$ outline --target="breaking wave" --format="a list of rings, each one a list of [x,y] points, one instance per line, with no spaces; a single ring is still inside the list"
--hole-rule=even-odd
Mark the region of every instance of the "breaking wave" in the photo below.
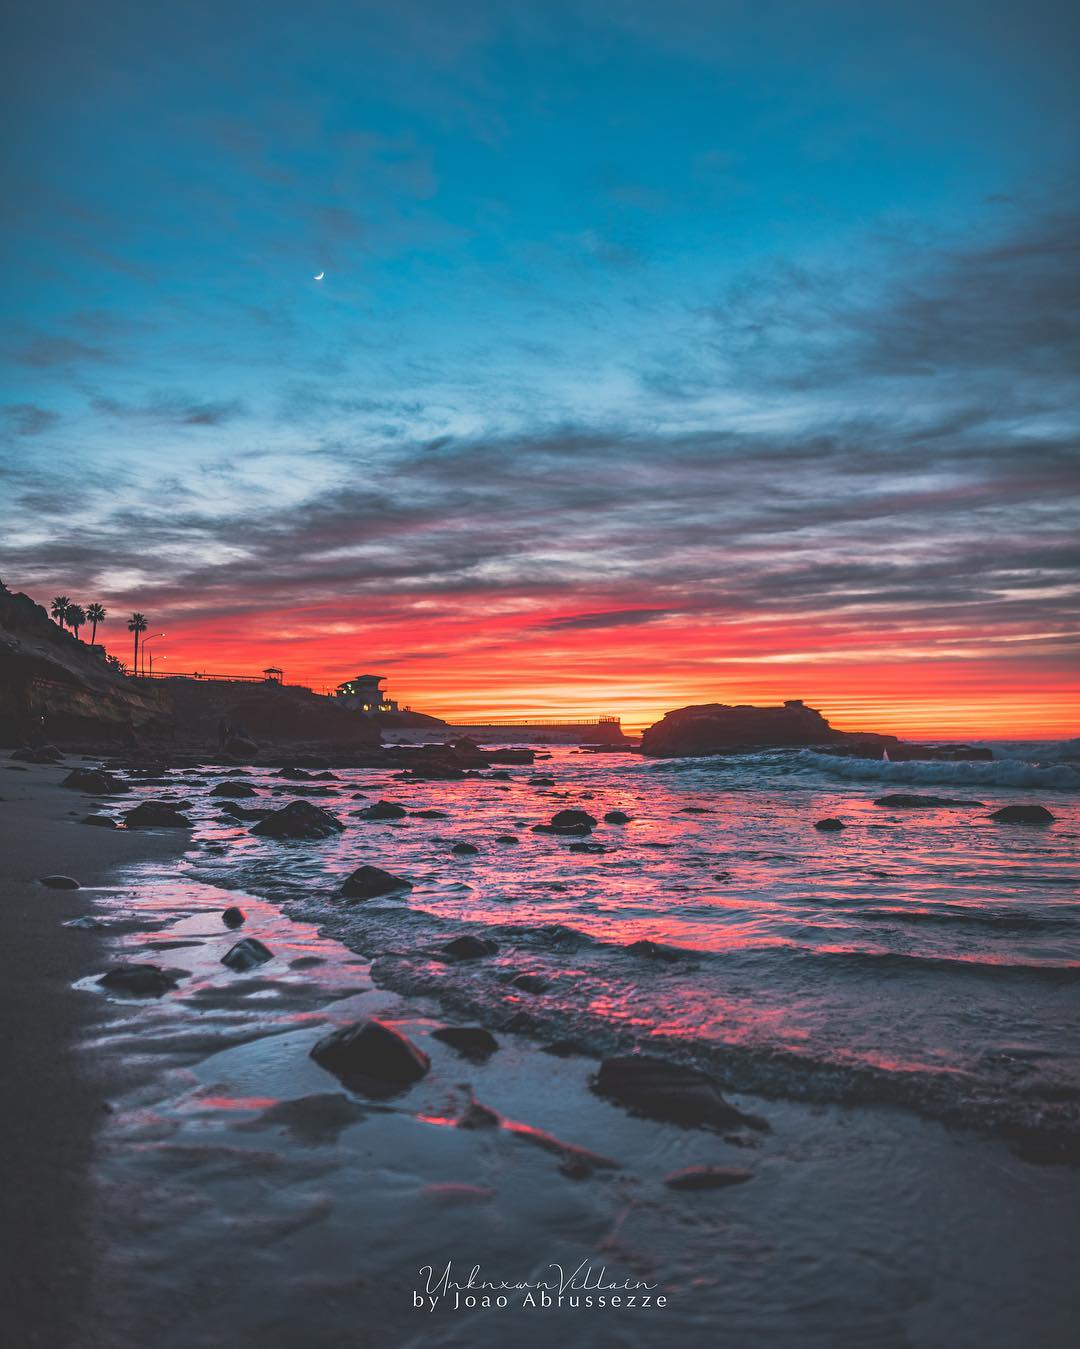
[[[1080,769],[1070,764],[1036,764],[1013,759],[996,761],[889,761],[842,757],[806,750],[798,753],[795,760],[799,766],[836,778],[890,784],[955,784],[972,788],[1012,788],[1080,792]]]

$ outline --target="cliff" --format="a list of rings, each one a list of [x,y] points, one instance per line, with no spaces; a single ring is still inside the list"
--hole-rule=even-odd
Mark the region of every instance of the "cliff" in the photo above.
[[[159,692],[172,712],[177,737],[182,740],[217,741],[219,723],[224,721],[232,730],[263,744],[299,743],[326,745],[344,748],[375,747],[380,744],[380,732],[373,719],[364,718],[335,701],[303,687],[265,683],[250,684],[176,679],[156,681],[164,687]]]
[[[122,742],[143,731],[165,730],[170,713],[155,692],[125,678],[106,663],[103,649],[82,643],[52,620],[44,609],[25,594],[0,591],[0,743],[17,744],[29,740],[106,740]]]

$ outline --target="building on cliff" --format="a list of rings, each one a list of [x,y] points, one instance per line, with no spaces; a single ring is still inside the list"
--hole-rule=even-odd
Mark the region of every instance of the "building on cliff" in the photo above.
[[[335,696],[347,707],[364,715],[372,715],[380,713],[396,713],[400,710],[397,701],[391,698],[381,687],[386,676],[370,674],[357,674],[351,679],[340,684],[335,691]]]

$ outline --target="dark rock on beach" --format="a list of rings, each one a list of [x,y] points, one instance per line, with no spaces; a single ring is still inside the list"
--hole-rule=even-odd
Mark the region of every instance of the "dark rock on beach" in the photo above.
[[[130,790],[129,785],[102,769],[76,768],[63,779],[61,785],[72,789],[81,791],[95,796],[120,794]]]
[[[484,1060],[499,1049],[499,1043],[491,1033],[482,1027],[462,1027],[446,1026],[432,1032],[432,1037],[450,1046],[467,1058],[479,1061]]]
[[[115,966],[99,979],[98,983],[111,991],[120,992],[139,997],[159,997],[177,986],[178,981],[174,974],[157,965],[148,963],[132,963]]]
[[[592,1081],[593,1089],[600,1095],[640,1114],[690,1127],[706,1127],[725,1128],[742,1123],[760,1129],[768,1127],[763,1120],[744,1114],[725,1100],[715,1079],[707,1073],[646,1055],[606,1058]]]
[[[420,1080],[430,1069],[429,1057],[398,1030],[378,1020],[370,1019],[343,1027],[321,1038],[311,1050],[311,1057],[322,1067],[338,1076],[345,1084],[372,1095],[390,1094]]]
[[[41,764],[56,763],[62,760],[63,754],[56,746],[50,745],[35,747],[24,747],[16,750],[9,756],[12,760],[35,764]]]
[[[80,888],[80,883],[72,877],[59,874],[54,874],[39,878],[39,884],[51,889],[75,890]]]
[[[273,952],[253,936],[242,939],[229,949],[223,957],[221,962],[236,972],[245,972],[273,958]]]
[[[496,837],[496,842],[507,845],[516,844],[520,841],[517,836],[510,834],[503,834]]]
[[[84,817],[81,822],[86,825],[114,829],[118,827],[117,821],[110,816],[99,814],[91,814]]]
[[[379,897],[399,891],[413,889],[412,882],[374,866],[365,865],[356,869],[344,882],[340,891],[341,896],[358,902]]]
[[[614,824],[625,824],[630,822],[632,817],[625,812],[618,810],[613,810],[606,813],[603,818],[605,823]]]
[[[842,830],[846,827],[842,821],[833,817],[828,817],[814,823],[814,829],[824,832],[837,832]]]
[[[1054,821],[1055,817],[1048,809],[1040,805],[1029,805],[1025,804],[1004,807],[992,813],[990,818],[998,822],[1011,823],[1039,824],[1048,823]]]
[[[146,801],[126,813],[124,818],[128,827],[192,828],[192,822],[171,804],[160,801]]]
[[[248,783],[227,781],[215,786],[209,794],[215,797],[248,798],[257,796],[257,790]]]
[[[695,1191],[727,1188],[744,1183],[752,1178],[752,1172],[745,1168],[729,1167],[691,1166],[671,1173],[665,1177],[665,1185],[672,1189],[687,1191]]]
[[[452,853],[458,855],[475,855],[479,853],[479,848],[469,842],[458,842],[453,845],[451,849]]]
[[[246,920],[246,916],[242,910],[236,906],[230,906],[223,911],[221,917],[225,926],[231,929],[235,929],[243,925]]]
[[[280,839],[323,839],[345,828],[330,811],[306,801],[294,801],[279,810],[273,812],[254,826],[250,832],[255,835]]]

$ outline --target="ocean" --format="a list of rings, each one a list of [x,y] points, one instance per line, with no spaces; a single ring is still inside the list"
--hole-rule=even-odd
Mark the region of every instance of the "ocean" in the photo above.
[[[120,1002],[96,1048],[144,1062],[156,1052],[167,1069],[118,1108],[103,1176],[114,1196],[161,1183],[161,1161],[176,1149],[236,1147],[282,1101],[334,1092],[338,1084],[305,1058],[317,1028],[352,1007],[391,1006],[423,1028],[444,1019],[482,1025],[523,1049],[488,1087],[543,1127],[587,1133],[588,1146],[629,1150],[643,1166],[698,1159],[703,1143],[671,1129],[640,1137],[593,1113],[589,1062],[607,1053],[645,1051],[705,1069],[807,1155],[818,1145],[828,1193],[858,1174],[864,1199],[894,1166],[904,1205],[924,1185],[957,1189],[950,1222],[934,1219],[954,1252],[977,1226],[1006,1238],[1018,1219],[1001,1211],[992,1179],[1011,1166],[1052,1206],[1074,1191],[1080,1140],[1080,773],[1070,746],[997,747],[994,762],[878,762],[787,750],[723,759],[656,760],[554,747],[534,764],[462,781],[410,781],[384,770],[336,769],[311,800],[335,813],[347,828],[327,840],[283,842],[251,835],[250,825],[221,818],[215,782],[243,780],[274,805],[292,800],[295,786],[263,768],[184,770],[135,794],[187,798],[195,836],[179,867],[142,864],[99,906],[125,957],[183,966],[179,991],[151,1007]],[[852,1196],[851,1230],[874,1255],[880,1332],[867,1333],[867,1311],[835,1268],[811,1278],[837,1225],[806,1228],[799,1275],[762,1322],[760,1272],[753,1297],[743,1289],[746,1236],[696,1257],[711,1317],[722,1307],[747,1337],[729,1343],[910,1345],[905,1298],[881,1271],[925,1258],[931,1239],[909,1214],[887,1238]],[[938,1290],[926,1273],[937,1320],[957,1343],[1005,1344],[1035,1317],[1013,1297],[1007,1313],[984,1296],[978,1314],[964,1323],[963,1292]],[[1024,1279],[1047,1279],[1067,1253],[1058,1220],[1036,1205]],[[337,893],[345,876],[367,863],[412,881],[406,893],[349,905]],[[454,1072],[408,1116],[426,1126],[425,1148],[460,1106]],[[259,935],[275,958],[247,977],[222,970],[219,957],[237,935]],[[496,1227],[475,1242],[526,1246],[545,1219],[510,1202]],[[599,823],[588,837],[562,837],[532,830],[565,808],[587,810]],[[450,962],[440,948],[466,932],[494,940],[498,951],[484,959]],[[660,1274],[674,1288],[695,1286],[674,1255],[682,1238],[666,1229],[645,1247],[670,1253]],[[990,812],[1015,803],[1042,803],[1055,817],[1050,825],[1001,824]],[[192,1249],[213,1250],[221,1229],[190,1213],[194,1190],[182,1190]],[[1004,1246],[993,1259],[971,1249],[972,1278],[1004,1288]],[[380,799],[443,816],[374,821],[358,814]],[[589,1250],[589,1226],[573,1206],[549,1226]],[[956,804],[909,808],[876,803],[891,792],[950,797]],[[249,913],[241,933],[227,934],[216,915],[232,901]],[[267,1219],[247,1197],[233,1229],[248,1235]],[[406,1231],[386,1240],[384,1255],[407,1265],[413,1249]],[[1047,1296],[1041,1308],[1047,1345],[1065,1313]],[[154,1267],[183,1268],[171,1233]],[[335,1185],[313,1187],[326,1205],[349,1168],[338,1153]],[[803,1156],[802,1200],[821,1204]],[[286,1170],[297,1167],[297,1136],[285,1130]],[[483,1092],[486,1069],[467,1067],[468,1091]],[[662,1343],[655,1328],[611,1343]],[[458,1343],[446,1326],[416,1343]],[[361,1229],[342,1220],[338,1241],[361,1241]],[[381,1202],[404,1203],[400,1177]],[[356,1126],[358,1146],[375,1137],[370,1123]],[[831,816],[845,828],[823,833],[814,823]],[[533,1052],[555,1043],[569,1059]],[[695,1344],[691,1314],[679,1332]]]

